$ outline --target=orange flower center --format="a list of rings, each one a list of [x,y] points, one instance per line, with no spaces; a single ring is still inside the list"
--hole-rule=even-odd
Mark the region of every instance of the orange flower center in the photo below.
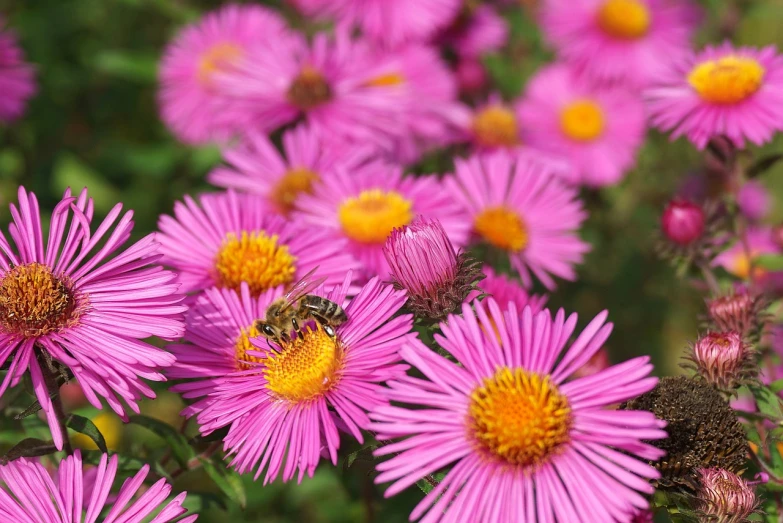
[[[597,19],[599,27],[606,33],[611,36],[622,39],[632,40],[640,38],[647,34],[651,23],[651,14],[649,8],[641,0],[608,0],[599,8]]]
[[[577,100],[569,104],[562,109],[560,115],[560,123],[561,129],[565,135],[575,141],[588,142],[596,139],[603,133],[605,126],[604,114],[600,105],[593,101],[589,100]]]
[[[241,236],[231,233],[227,234],[222,246],[217,254],[215,264],[218,282],[221,287],[239,290],[242,282],[246,282],[252,294],[257,295],[270,288],[292,282],[295,271],[295,265],[296,257],[290,254],[288,246],[279,244],[277,235],[268,236],[263,232],[252,232],[242,231]]]
[[[197,77],[200,83],[205,86],[212,86],[212,78],[215,73],[226,69],[231,65],[236,63],[242,57],[243,53],[242,49],[237,45],[229,43],[220,43],[213,46],[203,53],[197,67]]]
[[[347,236],[356,241],[364,243],[383,243],[387,238],[394,228],[398,228],[408,224],[413,219],[412,202],[396,191],[384,191],[380,189],[363,190],[358,197],[348,198],[339,208],[338,217],[343,229]]]
[[[513,252],[519,252],[527,246],[529,238],[526,225],[518,214],[504,206],[486,208],[475,218],[474,229],[487,242],[495,247]]]
[[[399,73],[387,73],[378,76],[370,80],[365,84],[368,86],[382,87],[389,86],[394,86],[401,85],[405,83],[405,79],[403,75]]]
[[[491,377],[484,379],[483,383],[472,392],[468,411],[468,428],[470,434],[480,447],[492,455],[512,465],[535,466],[544,462],[564,444],[569,441],[572,422],[571,410],[567,399],[551,381],[549,377],[517,368],[502,367]]]
[[[303,111],[309,110],[330,100],[332,95],[330,87],[322,73],[313,67],[305,66],[293,81],[287,93],[289,102],[296,106]]]
[[[318,174],[306,168],[296,168],[288,171],[278,182],[272,190],[271,198],[275,205],[281,213],[287,215],[293,210],[297,199],[301,194],[312,194],[313,186],[320,178]]]
[[[757,92],[761,86],[766,71],[761,64],[752,58],[733,56],[727,56],[719,59],[704,61],[693,68],[687,78],[689,83],[702,99],[717,104],[731,104],[741,102]]]
[[[279,353],[271,352],[266,360],[264,375],[267,381],[267,389],[278,397],[293,403],[301,403],[321,397],[339,382],[340,374],[343,364],[344,351],[340,340],[329,336],[324,332],[319,323],[315,329],[306,328],[295,338],[282,346]]]
[[[490,106],[476,113],[473,122],[473,130],[476,140],[481,144],[488,147],[508,147],[516,145],[520,143],[517,121],[515,114],[510,109],[500,106]]]
[[[78,296],[72,289],[69,281],[64,277],[56,277],[49,267],[43,264],[35,262],[27,264],[15,266],[4,274],[0,280],[0,324],[5,333],[29,338],[43,335],[76,325],[86,307],[85,298]]]

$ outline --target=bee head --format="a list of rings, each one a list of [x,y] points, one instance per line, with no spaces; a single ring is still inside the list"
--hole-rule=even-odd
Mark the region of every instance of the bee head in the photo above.
[[[261,321],[257,321],[255,326],[258,331],[266,338],[277,338],[278,334],[274,328],[270,325]]]

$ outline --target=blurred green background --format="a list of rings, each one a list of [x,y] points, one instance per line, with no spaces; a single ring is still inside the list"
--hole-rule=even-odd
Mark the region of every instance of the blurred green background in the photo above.
[[[221,3],[213,0],[0,0],[0,11],[17,32],[28,57],[38,68],[39,91],[21,122],[0,130],[0,222],[8,222],[7,202],[14,200],[17,186],[23,184],[38,195],[44,209],[51,209],[66,187],[88,187],[100,215],[119,202],[135,211],[137,238],[154,230],[159,214],[171,212],[173,202],[184,194],[208,189],[202,178],[221,159],[215,148],[192,149],[178,144],[159,122],[155,100],[156,65],[162,49],[178,28]],[[682,141],[672,143],[652,131],[635,168],[620,186],[583,194],[591,213],[582,235],[594,246],[575,284],[562,285],[549,304],[582,314],[582,325],[601,309],[608,309],[616,328],[607,346],[614,362],[638,355],[652,354],[659,375],[678,373],[678,354],[697,333],[701,298],[688,284],[676,278],[671,267],[654,256],[653,249],[659,216],[663,205],[686,174],[699,167],[700,156]],[[415,488],[385,503],[380,490],[372,484],[371,465],[359,459],[351,468],[321,466],[313,480],[305,480],[301,486],[276,484],[264,487],[246,477],[247,510],[231,509],[230,516],[216,504],[204,509],[201,521],[304,522],[403,521],[422,494]],[[705,1],[706,19],[698,38],[699,44],[729,37],[737,43],[760,45],[783,42],[783,0]],[[552,56],[544,49],[530,12],[513,5],[505,8],[513,30],[510,44],[504,52],[485,61],[500,90],[508,99],[517,96],[527,77]],[[163,442],[142,428],[123,428],[115,418],[108,416],[97,420],[115,448],[134,452],[145,446],[161,447]],[[143,412],[178,426],[179,398],[164,392],[158,400],[146,403]],[[176,486],[194,491],[210,490],[202,471],[183,475]],[[779,167],[761,177],[778,202],[783,194],[783,168]],[[192,508],[203,508],[211,497],[193,497]],[[304,23],[278,2],[266,2],[284,9],[296,26]],[[783,151],[783,140],[778,140],[764,149]],[[783,216],[777,204],[770,221],[779,221]],[[83,408],[77,412],[94,417],[96,412]]]

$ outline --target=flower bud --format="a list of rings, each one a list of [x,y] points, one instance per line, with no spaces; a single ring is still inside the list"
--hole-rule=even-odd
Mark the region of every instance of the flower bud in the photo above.
[[[737,195],[737,204],[742,214],[752,221],[758,221],[764,218],[768,213],[770,206],[770,195],[761,183],[754,181],[750,181],[744,184]]]
[[[602,347],[581,367],[573,373],[573,377],[584,377],[592,375],[605,369],[610,366],[609,356],[605,347]]]
[[[467,58],[459,61],[456,68],[456,76],[458,83],[461,92],[468,94],[480,92],[487,84],[487,74],[483,65],[480,60],[473,58]]]
[[[653,523],[654,517],[652,510],[648,509],[638,509],[631,518],[630,523]]]
[[[417,219],[412,223],[400,229],[395,229],[388,238],[384,247],[384,253],[390,267],[392,282],[397,289],[406,289],[408,296],[408,306],[415,315],[438,320],[457,310],[481,277],[480,266],[462,254],[457,254],[442,225],[436,220]]]
[[[705,213],[701,207],[693,203],[683,200],[672,200],[665,209],[661,221],[661,228],[666,238],[679,245],[684,246],[691,244],[701,237],[705,228]]]
[[[699,477],[700,487],[695,498],[695,507],[700,515],[698,521],[725,522],[742,522],[747,521],[749,516],[756,510],[757,500],[753,489],[744,479],[729,471],[717,468],[699,469]]]
[[[762,308],[762,300],[755,296],[745,291],[706,300],[710,319],[720,331],[736,331],[742,336],[748,335],[758,323],[758,317]]]
[[[735,388],[745,382],[752,374],[753,361],[752,352],[742,340],[739,334],[735,331],[717,333],[709,333],[698,340],[694,345],[690,359],[694,363],[699,374],[709,382],[721,389],[728,390]]]

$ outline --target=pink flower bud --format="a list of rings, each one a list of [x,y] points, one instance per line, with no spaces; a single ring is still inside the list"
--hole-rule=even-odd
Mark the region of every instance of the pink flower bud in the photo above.
[[[693,203],[682,200],[672,200],[667,206],[663,214],[661,222],[661,227],[664,234],[670,241],[683,246],[688,245],[700,238],[704,231],[705,227],[705,215],[703,209],[699,206]]]
[[[706,301],[710,318],[718,329],[722,331],[736,331],[741,335],[747,335],[756,325],[758,321],[758,315],[762,307],[762,301],[746,291],[719,297]]]
[[[405,289],[408,294],[408,306],[416,315],[436,319],[441,319],[458,309],[466,297],[475,287],[475,283],[481,276],[480,266],[472,261],[456,252],[440,222],[436,220],[417,219],[409,225],[394,230],[388,238],[384,247],[384,254],[389,264],[392,279],[395,287]]]
[[[739,334],[735,331],[717,333],[709,333],[698,340],[693,347],[691,359],[695,364],[699,374],[709,382],[722,389],[733,389],[744,381],[748,376],[749,371],[752,366],[752,352],[743,342]]]
[[[757,221],[763,219],[767,214],[770,207],[770,196],[766,189],[761,183],[754,181],[749,181],[742,186],[737,196],[737,203],[740,210],[746,217],[753,221]]]
[[[743,479],[737,475],[724,469],[712,468],[699,470],[700,488],[695,499],[695,507],[703,517],[699,521],[713,521],[740,522],[745,521],[756,510],[757,500],[753,488]]]
[[[459,61],[456,68],[456,76],[458,83],[461,92],[469,94],[480,92],[487,84],[487,75],[483,64],[477,58],[467,58]]]

